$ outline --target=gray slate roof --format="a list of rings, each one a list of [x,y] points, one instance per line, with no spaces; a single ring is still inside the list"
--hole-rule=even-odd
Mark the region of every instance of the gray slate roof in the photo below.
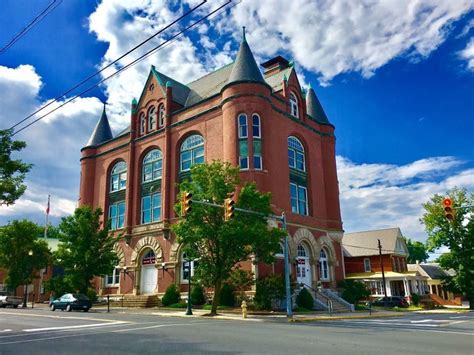
[[[241,43],[233,68],[228,80],[228,83],[246,81],[265,83],[265,82],[257,64],[248,44],[244,36],[244,39]]]
[[[431,279],[440,279],[447,276],[453,276],[455,271],[451,270],[447,271],[447,270],[442,269],[439,264],[435,263],[423,263],[421,264],[408,264],[407,266],[409,271],[418,271],[423,275],[428,277]]]
[[[382,247],[382,254],[408,254],[405,243],[400,248],[400,244],[397,248],[397,240],[403,238],[399,228],[390,228],[387,229],[367,231],[352,233],[345,233],[342,240],[343,247],[345,256],[352,257],[377,255],[379,254],[378,247],[378,239],[380,239]]]
[[[165,88],[167,83],[171,83],[173,100],[174,101],[184,106],[188,97],[190,90],[190,88],[183,84],[169,77],[162,73],[158,72],[154,66],[152,66],[151,69],[153,73],[164,90],[166,90]]]
[[[310,87],[307,93],[306,98],[307,113],[315,120],[322,123],[329,123],[329,121],[320,102],[315,93],[314,88]]]
[[[87,146],[96,146],[100,144],[113,138],[113,136],[105,110],[105,104],[101,117],[98,121],[90,138],[86,145]]]

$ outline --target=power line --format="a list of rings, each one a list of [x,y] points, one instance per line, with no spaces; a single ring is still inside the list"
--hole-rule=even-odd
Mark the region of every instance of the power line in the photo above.
[[[46,17],[58,7],[64,0],[59,0],[59,3],[57,0],[53,0],[47,7],[32,20],[29,23],[26,27],[25,27],[16,35],[3,47],[0,50],[0,54],[7,51],[10,48],[25,35],[37,24]]]
[[[190,14],[196,10],[207,2],[207,0],[204,0],[199,4],[158,31],[154,34],[131,49],[96,72],[83,79],[83,80],[44,105],[15,124],[9,128],[9,130],[13,129],[33,116],[42,111],[65,96],[81,86],[107,69],[129,54],[145,44]]]
[[[86,89],[52,110],[11,134],[11,138],[12,137],[22,131],[56,111],[82,95],[88,92],[97,87],[102,83],[135,65],[150,55],[154,53],[180,36],[206,19],[210,17],[221,10],[229,5],[233,0],[230,0],[225,3],[211,12],[201,18],[181,31],[152,49],[118,70],[114,73],[103,79]]]

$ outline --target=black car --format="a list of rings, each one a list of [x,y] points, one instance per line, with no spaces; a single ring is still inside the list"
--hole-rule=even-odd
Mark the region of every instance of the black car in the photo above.
[[[378,298],[371,302],[372,306],[386,306],[391,308],[394,307],[403,307],[401,308],[409,307],[409,305],[405,298],[400,296],[390,296],[392,297],[387,297],[385,302],[385,298],[383,297]]]
[[[68,293],[55,300],[50,303],[50,307],[51,311],[55,311],[57,309],[65,310],[69,312],[73,310],[82,310],[87,313],[92,306],[92,304],[88,297],[82,294],[74,294]]]

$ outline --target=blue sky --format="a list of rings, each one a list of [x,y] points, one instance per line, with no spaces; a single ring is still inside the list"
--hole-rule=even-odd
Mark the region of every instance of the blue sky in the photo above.
[[[247,26],[247,39],[259,63],[279,54],[294,60],[302,83],[314,86],[331,122],[336,125],[338,166],[344,227],[347,232],[370,229],[399,226],[404,234],[423,241],[426,237],[418,220],[422,212],[421,205],[431,195],[458,186],[474,189],[474,4],[470,1],[326,1],[318,2],[273,0],[260,2],[245,0],[179,39],[123,74],[82,97],[17,136],[30,145],[20,156],[36,165],[28,176],[29,191],[12,207],[0,207],[0,224],[18,218],[30,218],[43,223],[47,195],[52,194],[51,214],[54,222],[74,209],[78,196],[80,148],[85,144],[105,101],[114,132],[127,126],[131,98],[139,96],[150,65],[170,76],[186,83],[233,60],[241,37],[241,26]],[[10,49],[0,55],[0,128],[7,128],[161,28],[198,1],[99,0],[95,1],[68,0],[63,2]],[[53,0],[3,0],[0,15],[0,47],[5,44]],[[215,0],[209,2],[190,18],[155,40],[155,45],[224,1]],[[138,52],[120,62],[120,67],[144,51]]]

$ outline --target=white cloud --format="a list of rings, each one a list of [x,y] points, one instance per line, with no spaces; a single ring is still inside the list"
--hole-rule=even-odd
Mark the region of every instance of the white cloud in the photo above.
[[[344,157],[338,156],[337,160],[341,207],[344,225],[344,229],[348,232],[394,227],[400,227],[406,236],[422,241],[426,239],[423,226],[418,222],[423,213],[422,203],[426,203],[431,195],[438,193],[444,193],[455,186],[474,189],[474,169],[460,169],[463,162],[451,157],[435,157],[419,160],[402,166],[387,164],[357,164]]]
[[[474,71],[474,38],[471,38],[465,49],[459,52],[460,57],[465,60],[467,61],[467,68],[470,70]]]

